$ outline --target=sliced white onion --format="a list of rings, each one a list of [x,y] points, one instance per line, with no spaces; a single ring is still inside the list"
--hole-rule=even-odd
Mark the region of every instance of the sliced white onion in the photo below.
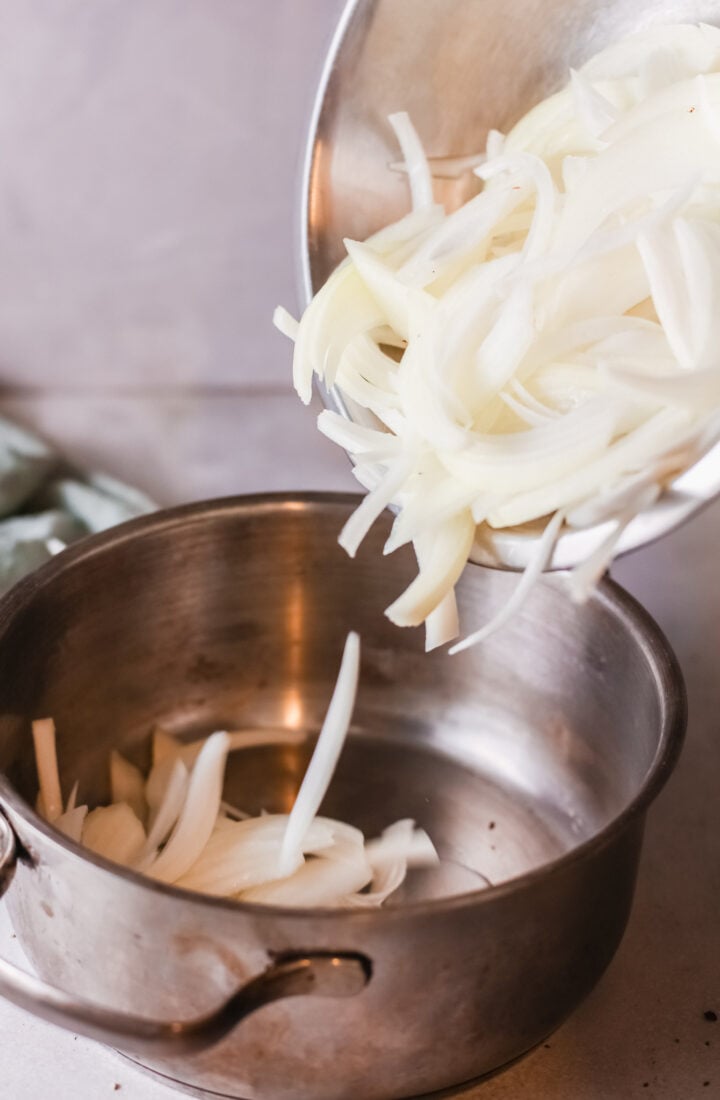
[[[380,837],[366,842],[365,849],[368,860],[375,871],[387,863],[401,859],[405,861],[408,867],[426,867],[439,862],[439,857],[434,845],[425,830],[416,827],[412,819],[402,819],[385,828]]]
[[[347,861],[318,858],[307,861],[287,878],[279,879],[246,890],[239,894],[240,900],[257,904],[295,907],[333,907],[343,904],[345,898],[361,890],[371,881],[373,873],[369,863],[362,852],[357,860]]]
[[[303,401],[308,405],[312,396],[313,371],[331,387],[334,383],[344,348],[357,335],[377,328],[385,322],[383,314],[353,266],[346,263],[333,274],[305,313],[296,339],[293,360],[293,372],[294,384]]]
[[[610,445],[604,453],[600,451],[592,460],[563,475],[558,475],[554,483],[518,494],[501,504],[487,515],[488,523],[498,528],[523,524],[540,518],[562,508],[577,507],[629,473],[634,473],[650,466],[670,449],[674,439],[684,440],[690,421],[689,415],[683,409],[664,409]]]
[[[446,522],[435,534],[432,545],[428,548],[424,563],[419,574],[402,595],[387,608],[385,614],[396,626],[419,626],[446,599],[464,569],[474,539],[475,525],[470,512],[465,512]]]
[[[280,878],[277,855],[288,823],[287,815],[266,815],[261,817],[228,824],[213,833],[200,857],[190,869],[176,881],[178,886],[217,896],[234,896],[247,889]],[[332,845],[334,833],[330,826],[316,819],[309,826],[303,842],[303,850],[286,873],[291,874],[303,864],[303,853],[312,853]]]
[[[201,854],[212,832],[219,811],[226,759],[229,749],[229,739],[226,732],[216,732],[209,737],[197,758],[190,777],[186,799],[177,822],[165,847],[147,869],[146,873],[156,879],[167,882],[174,882],[188,870]]]
[[[398,141],[409,180],[413,209],[420,209],[431,206],[433,202],[432,179],[423,147],[408,114],[404,112],[397,112],[390,115],[388,119]]]
[[[273,316],[273,323],[277,330],[290,339],[296,341],[299,328],[299,322],[285,309],[279,306],[275,310]]]
[[[297,863],[302,852],[307,831],[321,804],[333,775],[350,725],[355,702],[360,664],[360,639],[356,633],[352,632],[347,635],[339,673],[318,741],[291,812],[282,842],[278,865],[280,874],[288,874]]]
[[[122,801],[88,812],[88,806],[75,807],[77,782],[72,793],[69,808],[54,821],[58,830],[96,853],[165,882],[210,895],[285,906],[353,906],[379,906],[402,881],[408,865],[426,865],[438,858],[427,835],[405,820],[390,826],[379,840],[366,846],[362,831],[349,824],[317,816],[316,811],[329,785],[353,710],[359,663],[359,639],[352,633],[347,638],[340,671],[325,722],[291,815],[261,813],[253,819],[220,799],[227,756],[230,749],[281,743],[283,732],[299,736],[299,731],[241,730],[231,735],[219,731],[199,743],[181,743],[162,730],[154,732],[153,749],[154,763],[146,785],[152,822],[148,835],[129,803]],[[137,775],[128,762],[114,753],[110,766],[113,792],[135,791]],[[38,751],[45,751],[41,729]],[[194,766],[190,777],[185,759]]]
[[[356,455],[363,455],[366,451],[386,456],[398,454],[400,450],[400,441],[390,433],[351,423],[344,418],[330,410],[323,410],[318,417],[317,423],[319,430],[334,442]]]
[[[68,813],[75,809],[77,805],[77,800],[79,789],[79,781],[76,780],[72,788],[65,807],[65,812]]]
[[[430,173],[432,179],[456,179],[469,172],[485,161],[485,154],[472,154],[464,156],[426,157],[427,162]],[[390,166],[393,171],[408,172],[407,166],[404,161],[392,162]]]
[[[145,785],[144,793],[148,809],[148,826],[152,827],[159,809],[165,798],[169,782],[174,770],[175,764],[178,758],[176,755],[163,755],[158,761],[153,764]]]
[[[363,539],[381,513],[396,498],[399,491],[411,474],[416,461],[415,453],[411,452],[400,456],[389,466],[382,479],[367,495],[345,524],[338,538],[338,542],[346,551],[350,557],[354,557]]]
[[[570,69],[571,87],[576,115],[592,137],[599,138],[618,117],[619,112],[592,84],[584,73]]]
[[[145,797],[145,781],[139,768],[132,764],[117,752],[113,751],[110,757],[110,774],[111,794],[113,802],[126,802],[133,810],[141,822],[146,822],[148,806]]]
[[[146,837],[144,829],[131,807],[124,802],[94,809],[86,815],[82,829],[82,844],[90,850],[114,862],[128,866],[132,865],[144,845]]]
[[[409,867],[427,867],[439,862],[437,851],[424,830],[416,829],[412,820],[403,819],[386,828],[379,839],[366,843],[365,852],[373,872],[369,891],[354,894],[345,899],[345,904],[354,908],[372,908],[381,906],[404,882]]]
[[[453,640],[459,632],[459,618],[455,592],[451,588],[425,619],[425,651],[429,652]],[[434,537],[419,535],[414,542],[415,550],[421,572],[430,565],[430,557],[433,553]]]
[[[624,530],[640,511],[651,506],[657,499],[661,491],[660,485],[654,483],[645,486],[636,494],[632,503],[616,520],[612,530],[599,544],[583,563],[572,571],[569,578],[569,588],[574,601],[581,603],[587,600],[611,561],[615,547]]]
[[[54,821],[53,823],[56,828],[70,839],[77,843],[81,843],[84,823],[88,813],[88,807],[85,805],[73,807],[67,810]]]
[[[372,495],[346,526],[341,542],[351,554],[383,506],[391,502],[398,512],[386,550],[414,541],[421,575],[387,612],[397,625],[415,625],[432,615],[428,644],[447,638],[456,623],[450,592],[462,569],[458,548],[472,546],[460,514],[481,525],[476,537],[491,545],[493,531],[544,518],[566,508],[573,517],[627,495],[627,486],[644,473],[663,489],[659,469],[697,458],[698,447],[686,444],[720,402],[720,309],[720,31],[704,27],[654,28],[613,45],[571,75],[566,88],[534,107],[505,138],[493,132],[473,171],[486,185],[462,207],[443,216],[431,199],[429,167],[406,115],[394,117],[418,209],[365,243],[347,242],[348,258],[318,294],[299,324],[296,347],[306,398],[312,372],[327,380],[329,362],[361,425],[343,424],[337,414],[322,414],[319,427],[354,457],[356,478]],[[580,576],[596,575],[599,550]],[[403,351],[402,357],[385,355],[379,341]],[[451,547],[448,523],[461,527]],[[448,159],[449,172],[468,165]],[[443,560],[429,549],[443,544]],[[626,522],[622,510],[608,519]]]
[[[40,790],[42,798],[43,815],[52,822],[63,814],[63,803],[58,769],[55,724],[51,718],[33,720],[32,730]]]
[[[141,870],[145,870],[156,858],[160,846],[164,844],[178,821],[184,806],[188,791],[189,779],[188,768],[182,759],[174,759],[169,763],[167,779],[161,799],[153,808],[152,818],[146,841],[136,858],[136,866]]]
[[[525,569],[509,600],[488,623],[453,646],[450,650],[450,654],[456,654],[481,642],[496,632],[516,614],[525,602],[542,572],[550,565],[555,546],[564,518],[563,512],[558,511],[547,524],[542,536],[538,541],[533,557]]]
[[[248,820],[252,815],[232,805],[223,799],[220,805],[221,814],[225,816],[223,817],[231,822]]]

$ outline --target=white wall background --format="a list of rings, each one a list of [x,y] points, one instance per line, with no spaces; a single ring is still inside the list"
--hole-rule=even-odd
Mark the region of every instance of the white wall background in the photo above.
[[[137,482],[163,502],[251,490],[351,485],[346,460],[316,434],[313,416],[299,404],[289,388],[291,346],[271,328],[272,309],[279,301],[294,308],[299,165],[312,98],[323,55],[341,3],[329,0],[0,0],[0,382],[3,410],[37,427],[79,459]]]

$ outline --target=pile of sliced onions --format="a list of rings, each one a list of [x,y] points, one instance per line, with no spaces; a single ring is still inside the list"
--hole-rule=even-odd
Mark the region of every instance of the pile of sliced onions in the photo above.
[[[420,574],[385,612],[397,626],[427,625],[429,649],[459,633],[453,591],[477,534],[545,520],[548,534],[528,568],[528,583],[550,564],[560,527],[614,526],[571,580],[574,597],[584,599],[611,559],[621,532],[679,471],[691,465],[720,438],[720,30],[705,25],[659,27],[619,42],[573,73],[566,88],[537,105],[506,136],[491,132],[484,157],[427,161],[407,115],[391,116],[409,180],[413,211],[364,243],[346,240],[347,257],[308,306],[299,324],[279,309],[275,323],[295,340],[294,383],[303,401],[310,401],[313,374],[340,392],[353,422],[326,410],[317,421],[322,432],[353,455],[355,477],[370,491],[339,537],[351,556],[378,515],[391,503],[398,511],[385,552],[413,543]],[[473,171],[484,186],[467,204],[449,214],[433,201],[431,169],[444,176]],[[460,645],[486,637],[485,627]]]
[[[265,813],[253,818],[221,800],[227,753],[270,744],[297,744],[307,739],[302,731],[263,731],[217,732],[202,740],[182,743],[160,729],[153,734],[153,764],[148,777],[115,751],[110,757],[111,804],[93,809],[77,804],[77,782],[65,804],[62,799],[53,719],[34,720],[33,735],[39,783],[38,811],[63,834],[97,854],[157,880],[202,893],[258,903],[295,907],[378,907],[403,883],[409,866],[428,866],[439,861],[429,836],[409,819],[392,823],[378,839],[366,842],[362,832],[353,826],[317,815],[338,761],[350,725],[359,673],[359,637],[352,632],[347,638],[339,675],[319,738],[290,815]]]

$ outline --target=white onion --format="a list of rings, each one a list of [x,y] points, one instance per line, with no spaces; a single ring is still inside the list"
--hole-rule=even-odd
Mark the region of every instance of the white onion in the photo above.
[[[325,907],[340,904],[345,897],[363,889],[372,879],[372,869],[364,857],[356,862],[333,861],[326,859],[317,859],[305,862],[289,877],[265,882],[240,893],[240,900],[257,904],[298,907]]]
[[[82,828],[82,845],[95,853],[115,862],[128,866],[132,865],[145,843],[145,830],[128,803],[117,803],[112,805],[97,808],[88,813]]]
[[[417,866],[422,867],[430,866],[439,862],[437,853],[428,836],[423,830],[415,828],[415,822],[409,819],[402,819],[387,827],[378,839],[366,843],[365,853],[372,870],[372,878],[369,891],[349,896],[344,902],[353,908],[368,908],[380,905],[404,882],[409,867]]]
[[[273,323],[278,330],[284,335],[293,340],[297,338],[299,326],[298,322],[287,310],[282,307],[277,307],[273,316]]]
[[[359,670],[359,637],[351,632],[346,639],[340,670],[320,735],[291,813],[248,816],[221,799],[226,762],[229,751],[305,742],[305,731],[254,729],[215,733],[199,741],[181,742],[159,727],[153,731],[152,748],[153,764],[147,779],[116,752],[110,758],[111,790],[116,801],[88,812],[88,806],[75,807],[78,783],[74,786],[66,811],[55,816],[53,823],[60,832],[98,854],[161,881],[206,894],[259,903],[292,906],[379,906],[403,881],[408,867],[436,863],[438,856],[426,833],[407,820],[389,827],[377,841],[366,844],[362,832],[354,826],[316,815],[333,775],[352,717]],[[54,724],[48,719],[35,724],[36,763],[51,806],[60,806]],[[147,835],[140,819],[148,809],[149,827]],[[37,798],[39,811],[45,812],[42,789]],[[132,807],[121,795],[131,796],[137,806]]]
[[[385,612],[390,621],[399,626],[413,626],[422,624],[433,611],[437,609],[451,592],[465,565],[474,537],[475,525],[471,515],[466,510],[446,522],[434,533],[432,543],[428,543],[427,552],[422,554],[422,562],[419,575]]]
[[[77,800],[79,789],[79,781],[76,780],[72,788],[65,807],[65,812],[68,813],[75,809],[77,805]]]
[[[180,817],[187,796],[189,780],[189,772],[183,760],[176,759],[171,761],[168,767],[167,781],[162,797],[155,807],[147,838],[135,861],[138,868],[144,870],[153,862],[161,845],[165,843]]]
[[[219,896],[234,896],[245,890],[281,876],[278,860],[278,852],[289,820],[286,815],[266,815],[262,817],[231,823],[216,830],[211,836],[201,856],[185,874],[176,880],[176,884],[185,888]],[[289,866],[285,874],[290,875],[303,864],[303,854],[318,852],[332,843],[333,833],[331,827],[315,819],[308,828],[295,864]]]
[[[356,477],[372,494],[344,530],[341,543],[352,554],[381,508],[391,502],[398,512],[386,550],[414,542],[421,575],[387,611],[392,621],[408,627],[429,619],[428,642],[443,645],[458,627],[450,594],[476,536],[492,548],[493,531],[533,521],[556,525],[561,509],[574,518],[593,515],[593,501],[618,502],[586,567],[581,565],[572,591],[586,594],[628,520],[626,486],[642,474],[644,507],[683,467],[698,458],[720,402],[720,34],[714,27],[657,27],[614,44],[571,75],[567,86],[532,109],[505,137],[493,132],[473,171],[484,184],[482,192],[444,216],[432,202],[430,170],[407,116],[394,116],[416,211],[363,244],[347,241],[348,257],[318,293],[299,322],[294,355],[295,386],[306,401],[313,373],[350,399],[364,422],[355,426],[330,413],[321,414],[319,428],[354,457]],[[464,171],[471,162],[449,158],[448,171]],[[386,355],[379,343],[402,349],[401,359]],[[488,635],[484,627],[469,634],[475,641]],[[539,573],[535,562],[520,586]]]
[[[400,146],[406,170],[408,174],[414,209],[420,209],[432,205],[433,201],[432,181],[428,164],[422,145],[407,112],[397,112],[388,117]]]
[[[110,757],[110,779],[112,802],[126,802],[133,810],[141,823],[146,821],[148,808],[144,793],[145,781],[139,768],[129,762],[117,752],[113,751]]]
[[[145,871],[152,877],[167,882],[175,881],[190,868],[202,852],[210,836],[219,811],[226,758],[229,747],[228,733],[220,731],[209,737],[198,756],[190,776],[185,803],[164,849]]]
[[[512,618],[524,603],[541,573],[549,566],[560,529],[564,519],[564,513],[558,510],[546,526],[541,538],[537,542],[534,555],[524,571],[509,600],[488,623],[452,647],[450,653],[458,653],[480,642],[498,629]]]
[[[618,117],[617,108],[595,88],[586,75],[575,70],[571,69],[571,88],[576,116],[590,134],[598,139]]]
[[[347,637],[337,681],[315,749],[291,812],[280,850],[279,863],[280,874],[288,874],[302,851],[305,835],[318,810],[327,790],[345,741],[354,708],[360,665],[360,641],[357,633],[351,632]]]
[[[456,179],[477,167],[485,158],[485,154],[476,154],[467,156],[426,157],[431,177],[435,179]],[[407,165],[403,162],[393,162],[390,166],[393,170],[407,172]]]
[[[59,817],[63,812],[63,803],[59,777],[56,747],[56,735],[54,721],[50,718],[33,720],[32,730],[43,814],[51,822]]]
[[[54,820],[53,824],[56,828],[70,839],[77,843],[81,843],[84,825],[88,812],[88,808],[85,804],[81,806],[75,806],[65,811],[61,816]]]
[[[338,541],[350,556],[354,557],[365,536],[375,521],[388,505],[393,502],[400,488],[406,481],[415,463],[415,454],[411,452],[400,456],[388,467],[381,480],[368,494],[360,505],[350,517],[340,533]]]
[[[644,486],[636,492],[631,504],[616,518],[613,529],[605,537],[583,563],[572,572],[570,579],[570,590],[572,598],[577,602],[584,602],[607,568],[612,558],[615,546],[624,530],[639,512],[653,504],[659,496],[661,489],[657,483]]]

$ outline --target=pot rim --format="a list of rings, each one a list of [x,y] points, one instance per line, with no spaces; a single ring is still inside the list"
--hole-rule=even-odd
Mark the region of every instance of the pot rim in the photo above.
[[[655,755],[640,789],[622,811],[598,832],[561,855],[514,878],[468,893],[369,910],[329,908],[304,908],[254,904],[227,898],[220,898],[162,883],[96,855],[63,835],[46,822],[0,772],[0,811],[6,806],[53,843],[102,870],[129,880],[137,887],[216,908],[258,916],[362,922],[384,921],[485,905],[559,874],[613,842],[635,820],[641,818],[667,781],[680,755],[687,721],[687,700],[683,675],[674,652],[655,620],[633,596],[606,575],[590,597],[611,611],[646,656],[654,674],[660,706],[660,734]],[[133,541],[140,534],[208,520],[211,516],[244,511],[311,510],[315,507],[356,506],[362,499],[362,494],[318,491],[298,491],[237,495],[186,504],[154,512],[80,540],[15,585],[0,601],[0,638],[37,592],[49,585],[62,573],[114,546]]]

